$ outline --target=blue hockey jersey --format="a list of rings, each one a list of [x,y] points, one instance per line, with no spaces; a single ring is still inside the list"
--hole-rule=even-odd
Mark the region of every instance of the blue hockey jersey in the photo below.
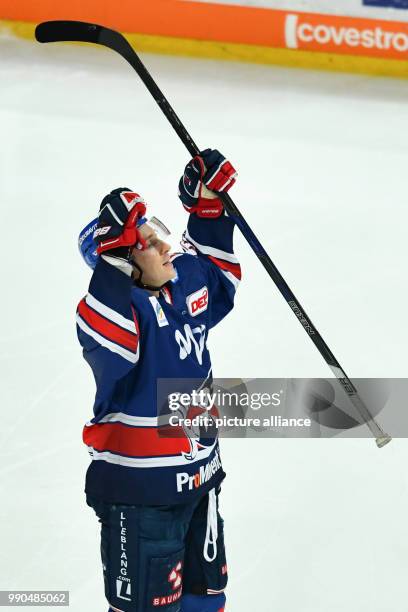
[[[133,284],[131,278],[101,258],[94,270],[87,295],[79,303],[77,311],[77,330],[84,357],[92,369],[96,384],[94,416],[84,427],[83,438],[92,458],[86,477],[86,493],[107,502],[137,504],[169,504],[184,503],[218,485],[225,475],[222,468],[217,436],[199,444],[181,428],[176,435],[163,435],[163,428],[170,428],[163,418],[163,408],[157,394],[157,381],[161,379],[194,381],[196,389],[211,376],[211,360],[206,344],[208,333],[233,307],[234,297],[241,275],[239,263],[233,253],[233,221],[225,213],[217,219],[204,219],[191,214],[182,242],[183,253],[173,255],[173,264],[177,272],[177,280],[166,285],[157,297]]]

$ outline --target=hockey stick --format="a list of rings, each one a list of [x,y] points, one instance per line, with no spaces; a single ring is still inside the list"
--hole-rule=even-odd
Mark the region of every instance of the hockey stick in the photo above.
[[[122,34],[103,26],[76,21],[49,21],[38,24],[35,33],[37,41],[42,43],[53,42],[73,41],[93,43],[105,46],[120,54],[135,70],[153,97],[192,156],[199,154],[199,149],[148,71],[136,53]],[[381,448],[391,440],[390,436],[386,434],[370,413],[367,407],[358,394],[356,389],[311,321],[282,276],[255,235],[229,195],[221,193],[219,195],[229,216],[233,219],[269,275],[274,282],[318,350],[327,363],[347,394],[350,400],[376,439],[377,446]]]

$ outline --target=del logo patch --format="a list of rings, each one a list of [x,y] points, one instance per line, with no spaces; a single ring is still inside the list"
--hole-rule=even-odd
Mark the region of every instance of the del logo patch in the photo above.
[[[159,327],[168,326],[169,324],[166,317],[162,307],[159,302],[155,296],[150,296],[149,299],[156,316],[157,322],[159,326]]]
[[[200,289],[187,297],[186,301],[189,313],[193,317],[198,315],[207,309],[208,305],[208,288],[205,286]]]

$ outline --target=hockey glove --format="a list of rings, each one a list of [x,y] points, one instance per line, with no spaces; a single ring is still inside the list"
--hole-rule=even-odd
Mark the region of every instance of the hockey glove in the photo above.
[[[190,213],[196,213],[198,217],[211,218],[217,218],[223,213],[223,206],[221,200],[217,197],[217,193],[226,192],[233,186],[236,180],[237,173],[229,161],[217,150],[206,149],[188,163],[185,169],[184,174],[179,183],[179,197],[182,202],[185,209]]]
[[[97,250],[98,254],[113,250],[116,251],[112,254],[119,257],[124,255],[134,247],[141,248],[145,248],[145,243],[137,227],[146,211],[146,204],[142,197],[138,194],[126,188],[120,188],[114,190],[102,200],[98,218],[98,226],[93,236],[94,240],[98,246]]]

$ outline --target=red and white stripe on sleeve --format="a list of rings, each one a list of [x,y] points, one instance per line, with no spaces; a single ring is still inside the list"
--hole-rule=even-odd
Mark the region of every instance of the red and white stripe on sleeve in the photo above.
[[[233,285],[236,290],[241,280],[241,267],[238,260],[234,254],[214,247],[201,244],[191,237],[187,229],[185,232],[184,239],[191,243],[199,252],[207,256],[221,271],[224,275]]]
[[[133,315],[133,320],[127,318],[104,304],[98,300],[89,292],[86,297],[78,304],[76,321],[79,327],[85,334],[110,351],[119,355],[128,361],[134,364],[139,360],[139,333],[136,316],[132,307]]]

